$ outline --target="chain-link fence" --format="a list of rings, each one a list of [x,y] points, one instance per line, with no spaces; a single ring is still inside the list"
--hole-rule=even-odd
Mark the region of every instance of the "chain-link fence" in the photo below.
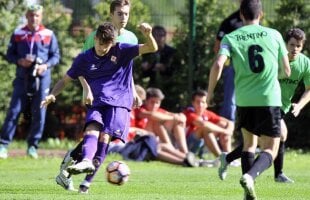
[[[189,10],[189,6],[186,0],[141,0],[145,5],[150,7],[153,23],[158,24],[164,25],[166,27],[174,27],[180,23],[178,18],[178,14],[183,13],[187,13],[186,10]],[[72,0],[62,0],[63,4],[69,8],[71,8],[73,11],[74,20],[79,20],[83,19],[86,15],[91,15],[93,11],[92,9],[100,0],[78,0],[80,1]],[[263,1],[265,16],[271,18],[275,16],[274,10],[276,6],[280,0],[267,0]],[[229,10],[230,9],[232,13],[238,5],[239,0],[221,0],[224,1],[231,2]],[[210,1],[210,3],[219,3],[219,1]],[[199,4],[199,0],[195,0],[196,4]]]

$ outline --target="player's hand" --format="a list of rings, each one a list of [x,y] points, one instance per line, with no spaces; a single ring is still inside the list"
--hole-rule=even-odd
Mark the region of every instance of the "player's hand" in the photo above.
[[[89,90],[84,90],[83,88],[83,98],[82,100],[83,104],[88,105],[92,105],[93,103],[94,98],[92,92]]]
[[[152,34],[152,26],[150,24],[146,23],[141,23],[138,27],[141,32],[144,36],[150,36],[148,35]]]
[[[291,113],[296,117],[298,116],[301,110],[299,105],[295,103],[292,103],[292,109]]]
[[[43,108],[47,108],[47,107],[51,102],[55,102],[56,100],[55,96],[51,94],[45,97],[45,98],[41,103],[40,107]]]

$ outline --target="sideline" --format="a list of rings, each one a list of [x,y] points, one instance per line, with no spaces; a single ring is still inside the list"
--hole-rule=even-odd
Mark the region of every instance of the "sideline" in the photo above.
[[[38,149],[37,151],[40,159],[40,157],[64,157],[67,151],[66,150],[50,149]],[[8,157],[23,157],[27,156],[26,150],[24,149],[9,149],[8,152]]]

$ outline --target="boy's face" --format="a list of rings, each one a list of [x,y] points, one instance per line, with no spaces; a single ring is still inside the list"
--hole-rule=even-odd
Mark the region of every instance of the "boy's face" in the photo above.
[[[296,40],[296,39],[292,37],[287,43],[287,49],[289,53],[288,52],[289,60],[293,60],[297,58],[298,54],[302,51],[303,47],[303,41],[299,40]]]
[[[161,99],[156,97],[152,97],[145,100],[145,106],[148,111],[157,111],[160,107],[161,103]]]
[[[206,110],[208,106],[207,103],[207,97],[205,96],[196,96],[192,102],[192,104],[194,108],[197,113],[200,113]]]
[[[99,56],[103,56],[108,53],[112,46],[113,46],[113,42],[101,43],[100,40],[95,37],[95,50],[97,55]]]
[[[115,9],[113,13],[111,13],[111,20],[114,26],[119,30],[126,27],[129,18],[130,6],[128,5],[124,5],[126,6],[121,6],[115,7]]]

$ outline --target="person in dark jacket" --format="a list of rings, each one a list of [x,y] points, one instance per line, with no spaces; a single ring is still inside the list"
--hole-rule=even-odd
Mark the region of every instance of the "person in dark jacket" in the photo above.
[[[7,58],[8,62],[16,64],[16,76],[13,82],[13,87],[14,87],[9,108],[3,125],[0,134],[0,158],[4,159],[8,157],[7,148],[14,136],[19,116],[25,109],[29,110],[31,115],[29,133],[27,140],[28,145],[27,154],[33,158],[37,158],[38,156],[36,149],[38,148],[38,144],[42,136],[45,122],[46,109],[40,108],[40,103],[49,93],[51,78],[51,71],[53,67],[59,63],[60,56],[57,38],[52,30],[46,28],[41,24],[43,16],[43,7],[40,5],[32,5],[27,8],[26,13],[27,23],[24,27],[16,29],[12,35],[10,41],[7,51]]]

